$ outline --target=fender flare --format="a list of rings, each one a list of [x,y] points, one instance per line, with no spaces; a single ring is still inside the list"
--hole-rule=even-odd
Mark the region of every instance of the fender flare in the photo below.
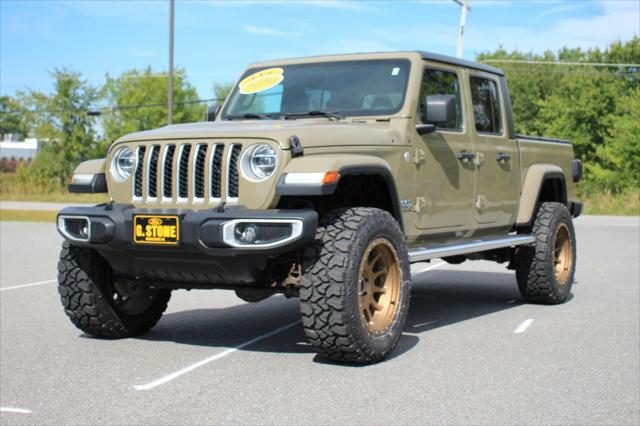
[[[346,176],[363,175],[374,175],[379,176],[383,179],[387,186],[391,203],[392,214],[399,223],[402,229],[404,229],[400,204],[395,180],[388,164],[378,157],[363,155],[331,155],[329,156],[308,156],[295,159],[290,162],[279,179],[276,188],[276,196],[315,196],[332,195],[338,187],[340,180]],[[285,185],[286,173],[306,173],[323,172],[338,171],[341,179],[331,184]]]
[[[516,221],[516,225],[526,225],[530,224],[534,214],[536,205],[540,198],[544,182],[549,179],[558,179],[562,181],[563,192],[564,192],[562,201],[566,206],[567,202],[567,191],[565,174],[562,169],[558,166],[550,164],[536,164],[529,167],[526,174],[519,201],[519,206]]]
[[[108,191],[106,180],[106,159],[101,159],[89,160],[79,164],[75,169],[73,173],[74,176],[85,176],[85,181],[77,182],[72,177],[72,182],[67,186],[70,193],[107,193]]]

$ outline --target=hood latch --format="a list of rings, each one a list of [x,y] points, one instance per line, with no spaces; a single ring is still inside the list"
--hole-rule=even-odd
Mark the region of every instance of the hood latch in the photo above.
[[[292,135],[289,139],[289,143],[291,148],[292,154],[292,158],[303,156],[304,152],[304,148],[302,146],[298,137],[294,135]]]

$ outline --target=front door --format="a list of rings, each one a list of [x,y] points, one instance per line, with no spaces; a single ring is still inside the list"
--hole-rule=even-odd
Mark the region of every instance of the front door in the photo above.
[[[476,170],[476,186],[474,207],[479,228],[506,228],[512,224],[516,212],[519,195],[519,159],[516,140],[509,138],[504,107],[504,99],[498,76],[470,70],[469,77],[470,98],[466,104],[473,107],[469,113],[474,119],[473,127]]]
[[[456,118],[452,122],[440,124],[435,132],[421,136],[416,134],[413,141],[414,151],[411,158],[414,164],[416,189],[417,228],[429,230],[428,234],[454,234],[462,237],[475,223],[473,212],[474,184],[474,166],[472,162],[459,160],[459,153],[472,152],[469,129],[466,125],[461,82],[463,78],[459,69],[442,65],[424,68],[418,116],[422,118],[425,106],[424,102],[427,95],[441,94],[454,96],[456,101]]]

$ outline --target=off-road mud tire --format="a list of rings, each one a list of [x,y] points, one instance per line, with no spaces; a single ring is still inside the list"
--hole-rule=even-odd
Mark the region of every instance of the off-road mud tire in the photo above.
[[[408,257],[402,232],[397,222],[388,212],[373,208],[350,208],[332,211],[320,220],[314,243],[305,249],[304,254],[300,293],[300,307],[304,329],[310,343],[325,357],[338,362],[365,364],[377,362],[385,358],[395,347],[401,335],[408,314],[411,278]],[[360,316],[358,287],[360,268],[364,253],[370,243],[381,238],[390,242],[396,251],[400,274],[400,294],[395,314],[389,328],[378,333],[369,332]]]
[[[153,327],[161,317],[166,308],[171,294],[170,290],[159,290],[151,306],[145,312],[134,315],[129,315],[119,312],[109,296],[108,284],[107,280],[111,279],[110,266],[94,249],[76,246],[64,241],[58,265],[58,289],[65,312],[75,326],[84,332],[98,337],[109,338],[124,338],[143,334]]]
[[[564,204],[553,202],[539,203],[532,229],[532,234],[535,238],[535,242],[517,249],[515,258],[516,276],[520,292],[525,302],[544,304],[559,304],[565,302],[570,294],[574,279],[576,260],[576,239],[571,215]],[[558,233],[560,227],[564,227],[568,231],[570,243],[571,265],[567,273],[567,279],[562,282],[557,279],[555,271],[555,250]]]

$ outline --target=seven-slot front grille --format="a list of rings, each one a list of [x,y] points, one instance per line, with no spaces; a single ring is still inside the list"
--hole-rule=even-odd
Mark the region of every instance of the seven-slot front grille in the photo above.
[[[242,144],[204,143],[174,143],[165,145],[139,145],[135,147],[136,159],[133,181],[133,199],[148,204],[163,203],[185,203],[189,202],[202,203],[206,201],[210,203],[220,203],[224,197],[226,201],[237,199],[239,195],[239,161],[242,150]]]

